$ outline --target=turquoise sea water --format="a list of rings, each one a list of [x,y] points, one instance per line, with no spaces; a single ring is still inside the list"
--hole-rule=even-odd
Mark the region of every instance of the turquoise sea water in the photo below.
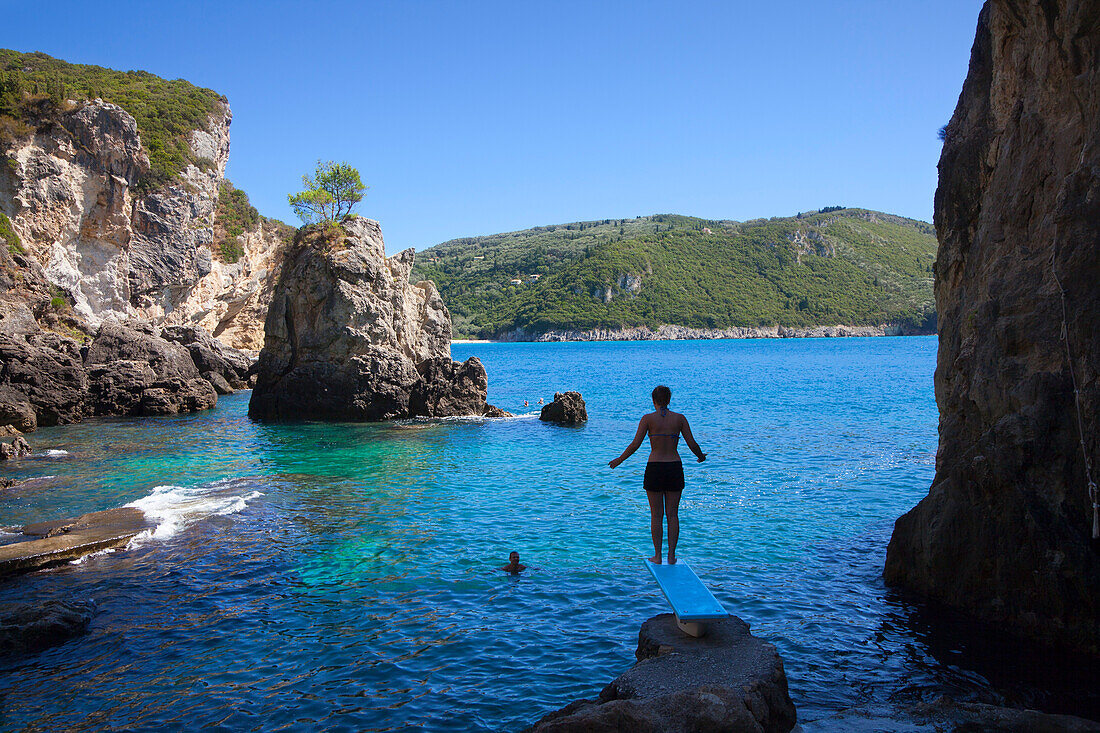
[[[221,399],[212,412],[182,417],[102,420],[40,431],[30,437],[37,457],[0,468],[2,477],[39,479],[13,495],[0,493],[0,527],[135,503],[158,521],[157,530],[128,549],[0,584],[0,602],[92,598],[97,608],[88,635],[37,654],[0,660],[0,723],[6,730],[207,727],[225,729],[516,730],[576,698],[591,697],[632,663],[639,624],[667,608],[641,561],[650,551],[646,501],[641,485],[645,448],[613,472],[606,465],[630,440],[655,384],[669,383],[709,460],[686,462],[680,552],[725,605],[782,653],[800,718],[827,729],[828,716],[855,705],[896,706],[946,693],[985,699],[999,695],[983,674],[953,662],[958,648],[937,649],[920,609],[883,586],[880,573],[893,520],[926,494],[934,472],[937,415],[932,390],[935,338],[454,345],[453,357],[480,356],[489,373],[491,403],[522,415],[512,419],[355,424],[259,425],[246,419],[248,392]],[[563,428],[537,422],[537,399],[570,388],[583,392],[591,419],[585,427]],[[530,569],[517,579],[496,571],[514,548]]]

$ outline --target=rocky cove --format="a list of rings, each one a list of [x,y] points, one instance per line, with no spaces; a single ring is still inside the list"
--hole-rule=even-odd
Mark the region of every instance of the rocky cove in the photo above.
[[[149,163],[133,118],[115,104],[90,99],[37,120],[32,133],[7,144],[7,165],[0,174],[0,205],[19,241],[0,251],[0,419],[12,434],[103,417],[172,416],[212,409],[219,397],[253,385],[248,414],[279,480],[266,483],[235,475],[250,491],[232,495],[234,508],[268,492],[306,512],[301,525],[341,526],[332,500],[372,481],[394,492],[353,505],[366,516],[403,504],[383,531],[398,534],[401,512],[419,512],[379,473],[328,483],[347,467],[299,468],[314,459],[279,446],[314,429],[278,425],[305,419],[352,422],[467,417],[472,427],[508,414],[488,403],[489,379],[480,357],[452,361],[450,315],[431,281],[411,282],[412,251],[387,257],[378,222],[355,216],[332,228],[286,231],[264,222],[240,236],[244,255],[234,263],[219,259],[215,231],[231,118],[227,104],[189,137],[194,156],[177,181],[152,191],[137,186]],[[896,522],[885,560],[886,582],[1000,628],[1046,653],[1096,660],[1098,546],[1090,531],[1096,500],[1088,494],[1096,449],[1097,353],[1093,327],[1097,274],[1096,60],[1100,52],[1097,3],[1037,3],[990,0],[982,11],[968,77],[945,136],[935,208],[940,254],[935,266],[940,331],[936,381],[940,442],[930,494]],[[742,621],[730,618],[729,646],[701,651],[667,638],[658,616],[643,624],[635,665],[603,690],[540,720],[535,729],[788,730],[796,722],[778,649],[750,636]],[[967,730],[1093,730],[1093,722],[999,705],[993,694],[978,702],[919,702],[907,708],[912,719]],[[664,325],[657,329],[515,333],[513,341],[743,339],[896,335],[893,326],[697,330]],[[437,423],[402,422],[353,433],[352,454],[374,440],[398,456],[413,441],[404,434],[423,430],[427,438],[405,455],[404,489],[438,466],[418,462],[417,451],[443,450],[449,466],[459,465]],[[314,567],[292,571],[319,588],[357,583],[353,568],[385,553],[384,543],[357,523],[343,529],[384,546],[352,545],[352,561],[334,549],[321,565],[345,569],[335,580]],[[645,669],[701,666],[719,665],[714,677],[685,676],[680,690],[647,685]],[[572,445],[576,462],[587,426],[543,443],[524,434],[527,457]],[[93,530],[84,516],[42,528],[42,541]],[[446,498],[457,513],[486,490],[482,484],[458,484]],[[412,592],[397,578],[379,572],[370,579],[395,596]],[[768,661],[747,681],[734,669],[747,658]],[[430,538],[451,520],[432,516],[417,531]],[[418,607],[408,623],[437,618],[437,609]],[[482,524],[479,552],[493,552],[483,538],[503,529]],[[729,649],[744,643],[756,650],[731,661]],[[466,576],[448,578],[462,604]],[[127,511],[128,532],[143,527],[144,518]],[[317,445],[344,445],[326,432]],[[527,653],[514,647],[497,664]],[[402,663],[422,652],[402,649]],[[500,507],[475,503],[488,516]],[[489,487],[507,483],[494,473]],[[82,610],[73,625],[89,624]],[[274,587],[286,579],[264,575]]]

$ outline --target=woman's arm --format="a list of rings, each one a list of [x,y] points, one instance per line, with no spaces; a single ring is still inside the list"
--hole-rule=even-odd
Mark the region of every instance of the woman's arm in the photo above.
[[[627,458],[635,452],[641,445],[648,430],[648,423],[647,416],[643,416],[640,420],[636,434],[634,438],[630,444],[619,457],[609,462],[609,467],[614,468],[621,464]]]
[[[694,438],[686,417],[681,414],[681,431],[686,442],[690,450],[697,456],[698,462],[705,461],[707,454],[702,452]]]

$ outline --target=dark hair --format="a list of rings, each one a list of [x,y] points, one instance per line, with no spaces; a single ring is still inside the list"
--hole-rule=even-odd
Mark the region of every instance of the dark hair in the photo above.
[[[664,385],[658,385],[652,392],[652,400],[657,406],[666,407],[670,404],[672,394],[670,388]]]

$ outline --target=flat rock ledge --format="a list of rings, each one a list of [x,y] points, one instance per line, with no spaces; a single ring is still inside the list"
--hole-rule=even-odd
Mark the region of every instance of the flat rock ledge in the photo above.
[[[596,699],[578,701],[547,715],[526,730],[530,733],[578,733],[590,731],[619,731],[635,733],[687,733],[695,731],[723,731],[731,733],[787,733],[796,724],[796,710],[790,698],[782,661],[774,646],[752,636],[746,623],[737,617],[708,624],[706,637],[692,638],[678,630],[673,614],[661,614],[646,621],[641,627],[636,655],[638,661],[626,672],[606,686]]]
[[[0,546],[0,578],[29,572],[65,563],[95,552],[125,545],[136,535],[152,526],[141,510],[130,506],[86,514],[74,519],[61,520],[25,525],[22,534],[37,538]]]

